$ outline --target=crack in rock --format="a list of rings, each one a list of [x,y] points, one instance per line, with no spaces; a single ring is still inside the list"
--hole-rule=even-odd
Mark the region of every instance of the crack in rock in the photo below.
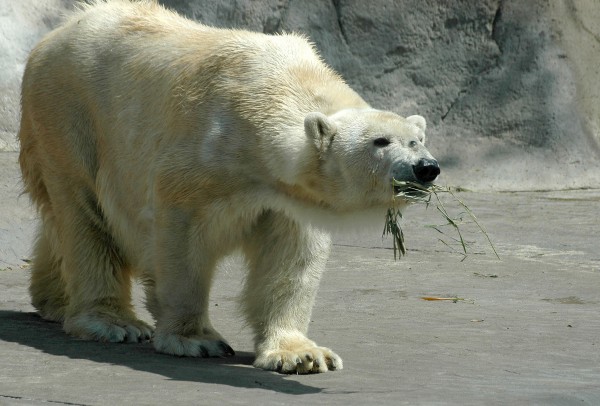
[[[342,23],[341,4],[341,0],[332,0],[332,1],[336,15],[336,19],[341,33],[342,38],[345,44],[348,45],[349,43],[347,33],[343,21]]]
[[[578,11],[575,2],[571,0],[567,2],[567,8],[569,13],[571,17],[576,23],[579,28],[591,36],[596,42],[600,43],[600,36],[587,27],[580,17],[578,15]]]
[[[492,70],[500,65],[499,57],[494,58],[494,63],[478,72],[473,75],[466,85],[461,88],[455,98],[453,99],[445,113],[440,117],[443,122],[457,103],[464,98],[466,94],[470,93],[471,89],[477,84],[480,77],[487,74]],[[498,39],[499,34],[498,32],[499,28],[498,27],[502,19],[502,11],[505,0],[501,0],[498,4],[492,22],[491,39],[496,45],[501,55],[503,50]]]
[[[503,50],[498,40],[499,33],[498,32],[498,25],[502,18],[503,0],[501,0],[499,3],[492,21],[492,25],[491,38],[496,44],[501,54]]]
[[[35,399],[19,396],[8,395],[4,395],[0,394],[0,400],[3,399],[7,399],[23,401],[40,401],[39,399]],[[61,401],[47,400],[45,400],[40,402],[48,403],[64,405],[75,406],[86,406],[88,405],[77,403],[76,403]]]

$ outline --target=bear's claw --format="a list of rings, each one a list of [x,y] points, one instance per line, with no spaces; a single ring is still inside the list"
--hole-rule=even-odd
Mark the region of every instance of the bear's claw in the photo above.
[[[232,347],[225,342],[223,341],[222,340],[219,344],[221,348],[226,356],[235,356],[235,352]]]

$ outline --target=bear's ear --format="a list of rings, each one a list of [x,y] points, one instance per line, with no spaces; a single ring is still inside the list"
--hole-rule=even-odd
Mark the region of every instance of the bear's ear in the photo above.
[[[415,125],[423,131],[427,130],[426,129],[426,122],[425,118],[419,115],[413,115],[406,118],[407,121],[412,124]]]
[[[419,139],[424,145],[425,141],[425,138],[426,122],[425,118],[419,115],[413,115],[406,118],[407,122],[408,122],[418,127],[422,132],[420,135]]]
[[[306,136],[313,141],[317,148],[322,152],[326,150],[332,142],[337,130],[334,122],[325,115],[319,112],[311,112],[305,117],[304,124]]]

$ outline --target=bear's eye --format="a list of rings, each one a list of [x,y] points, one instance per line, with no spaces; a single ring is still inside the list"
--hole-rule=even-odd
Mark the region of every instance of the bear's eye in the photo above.
[[[390,140],[386,138],[382,137],[380,138],[378,138],[373,141],[374,146],[379,147],[385,147],[389,145],[390,144]]]
[[[408,145],[410,149],[411,148],[415,148],[417,145],[417,141],[411,140],[413,141],[410,141]]]

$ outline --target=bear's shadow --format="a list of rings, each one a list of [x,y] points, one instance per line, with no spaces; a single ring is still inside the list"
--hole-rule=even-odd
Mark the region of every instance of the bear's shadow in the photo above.
[[[75,360],[84,359],[96,362],[125,366],[138,371],[161,375],[173,380],[226,385],[237,387],[261,389],[290,394],[310,394],[319,393],[323,390],[287,379],[285,375],[260,370],[251,366],[255,354],[247,352],[237,352],[235,356],[227,358],[213,358],[203,359],[179,357],[156,353],[150,343],[138,344],[103,343],[78,340],[66,335],[59,324],[43,320],[35,313],[0,310],[0,340],[16,343],[35,348],[49,354],[68,357]]]

